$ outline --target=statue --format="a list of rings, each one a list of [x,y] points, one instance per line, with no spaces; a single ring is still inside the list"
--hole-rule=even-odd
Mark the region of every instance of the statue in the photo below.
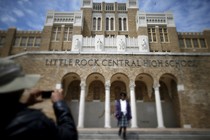
[[[142,50],[147,50],[147,44],[144,38],[141,45],[142,46]]]
[[[120,48],[120,50],[124,50],[125,48],[125,42],[121,39],[119,44]]]
[[[97,50],[102,50],[103,44],[101,40],[99,39],[97,42]]]
[[[75,44],[75,49],[79,49],[80,45],[80,43],[79,39],[76,39]]]

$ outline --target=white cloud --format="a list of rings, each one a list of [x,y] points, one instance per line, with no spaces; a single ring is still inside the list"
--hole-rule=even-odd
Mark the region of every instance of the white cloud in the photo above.
[[[43,25],[39,23],[36,23],[28,21],[27,24],[28,26],[34,30],[42,30],[43,29]]]
[[[31,16],[36,16],[37,14],[37,12],[30,9],[24,9],[25,12]]]
[[[30,1],[28,0],[18,0],[18,4],[21,5],[25,4],[26,3]]]
[[[19,17],[23,17],[25,15],[22,11],[18,9],[14,9],[13,12],[14,13]]]
[[[17,22],[16,18],[13,17],[8,15],[5,15],[1,17],[1,21],[5,23],[6,24],[12,23],[16,23]]]

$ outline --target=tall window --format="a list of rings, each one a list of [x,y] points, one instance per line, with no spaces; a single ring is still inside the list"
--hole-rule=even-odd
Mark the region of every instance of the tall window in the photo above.
[[[4,45],[5,41],[5,37],[0,37],[0,47],[2,47]]]
[[[206,48],[206,44],[204,39],[200,39],[201,48]]]
[[[28,37],[22,37],[20,45],[21,46],[23,47],[26,46],[27,38]]]
[[[159,28],[160,36],[160,41],[163,42],[168,42],[168,32],[167,27],[161,27]]]
[[[188,48],[192,48],[191,39],[187,39],[185,40],[186,42],[186,47]]]
[[[119,30],[122,31],[126,31],[127,29],[127,22],[126,18],[119,18]]]
[[[106,30],[109,30],[109,18],[106,18]]]
[[[114,18],[106,18],[106,30],[111,31],[115,30],[114,29]]]
[[[72,27],[70,25],[69,27],[65,27],[64,30],[64,41],[72,41]]]
[[[96,31],[100,31],[101,29],[101,18],[100,17],[98,18],[94,17],[93,20],[93,30]]]
[[[20,37],[16,37],[14,42],[14,46],[17,47],[21,46],[20,45]]]
[[[182,49],[183,48],[185,47],[184,43],[184,39],[183,38],[179,38],[179,45]]]
[[[127,29],[127,22],[125,17],[123,20],[123,25],[125,32]]]
[[[199,48],[198,40],[195,38],[194,37],[193,42],[194,48]]]
[[[123,19],[119,18],[119,29],[121,32],[122,28],[122,20]]]
[[[148,29],[149,41],[152,42],[156,42],[157,40],[155,27],[149,27]]]
[[[94,16],[93,21],[93,30],[96,30],[96,18]]]
[[[34,37],[29,37],[27,44],[27,46],[32,47],[34,42]]]
[[[61,36],[61,27],[54,27],[53,30],[52,37],[52,41],[59,41]]]
[[[111,29],[109,29],[113,31],[114,29],[114,18],[111,18],[111,25],[110,23]]]
[[[101,18],[98,18],[97,30],[101,30]]]
[[[36,37],[35,40],[34,46],[36,47],[40,47],[41,43],[41,37]]]

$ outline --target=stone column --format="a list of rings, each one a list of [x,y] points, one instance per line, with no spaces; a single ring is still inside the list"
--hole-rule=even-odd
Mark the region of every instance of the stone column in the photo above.
[[[106,81],[105,86],[105,126],[103,127],[107,128],[111,128],[110,121],[110,81]]]
[[[85,105],[85,86],[86,86],[84,81],[82,81],[80,85],[81,87],[80,97],[79,110],[79,114],[78,118],[79,116],[78,121],[78,128],[84,128],[84,119]]]
[[[156,106],[157,120],[158,126],[156,127],[160,128],[164,128],[163,116],[162,111],[161,101],[160,96],[159,89],[159,85],[155,87],[154,86],[155,92],[155,98]]]
[[[134,90],[135,84],[136,83],[132,82],[130,84],[130,97],[131,111],[132,118],[131,121],[131,128],[137,128],[138,127],[137,124],[136,107],[136,101],[135,94]]]

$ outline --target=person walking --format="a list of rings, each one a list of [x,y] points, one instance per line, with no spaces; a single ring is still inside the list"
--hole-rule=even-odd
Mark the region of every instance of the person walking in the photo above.
[[[60,140],[78,140],[78,133],[70,109],[67,104],[64,100],[63,91],[62,89],[55,89],[51,94],[51,100],[53,104],[53,107],[56,118],[56,121],[49,118],[40,110],[30,108],[29,106],[41,101],[43,101],[39,99],[41,98],[42,91],[38,89],[33,89],[33,88],[40,78],[40,75],[28,75],[24,73],[21,66],[13,61],[8,59],[0,59],[0,109],[1,113],[0,118],[0,139],[9,140],[18,140],[16,139],[25,140],[34,139],[41,140],[39,139]],[[25,94],[28,94],[28,98],[21,102],[21,97]]]
[[[115,105],[115,117],[117,118],[118,122],[119,132],[118,130],[118,134],[120,137],[122,133],[123,135],[124,140],[126,137],[126,128],[128,127],[129,123],[129,122],[132,118],[131,114],[131,110],[130,105],[127,99],[125,98],[127,97],[126,93],[122,92],[120,94],[120,99],[116,100]]]

